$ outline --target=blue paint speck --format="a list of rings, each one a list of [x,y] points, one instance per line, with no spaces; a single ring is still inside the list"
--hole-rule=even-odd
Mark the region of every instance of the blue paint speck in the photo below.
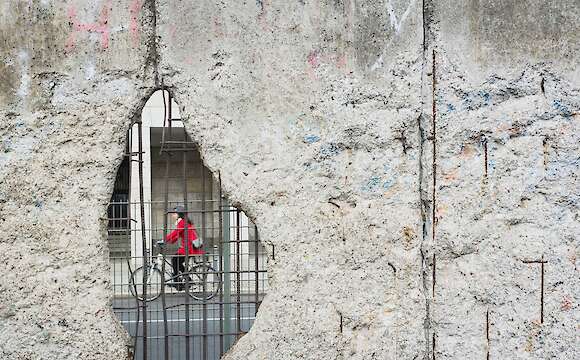
[[[373,192],[377,190],[380,184],[381,179],[377,176],[372,176],[362,187],[362,191],[369,192]]]
[[[449,112],[453,112],[455,111],[455,107],[452,104],[448,103],[447,106],[447,111]]]
[[[563,104],[561,100],[554,100],[552,104],[553,108],[560,112],[562,116],[567,117],[569,117],[573,114],[565,104]]]
[[[321,146],[320,150],[320,154],[324,157],[331,157],[337,155],[340,151],[339,147],[335,144],[333,143],[329,143]]]
[[[462,96],[462,102],[463,108],[469,110],[472,108],[472,104],[473,102],[468,93],[464,93]]]
[[[304,165],[305,170],[312,171],[314,171],[319,169],[319,165],[318,163],[306,162],[302,164]]]
[[[389,179],[385,181],[382,186],[385,190],[393,186],[395,182],[393,179]]]
[[[322,139],[318,136],[314,135],[308,135],[304,137],[304,140],[305,142],[311,144],[319,141]]]
[[[482,98],[484,101],[484,103],[486,106],[490,104],[491,102],[491,96],[488,92],[482,91],[480,91],[479,94]]]

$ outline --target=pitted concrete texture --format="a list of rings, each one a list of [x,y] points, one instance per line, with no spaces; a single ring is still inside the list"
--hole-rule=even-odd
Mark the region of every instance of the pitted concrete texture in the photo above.
[[[189,133],[198,144],[207,167],[221,174],[224,191],[255,220],[269,254],[269,291],[252,328],[224,358],[228,359],[571,359],[576,357],[579,277],[576,262],[579,228],[578,144],[580,139],[579,6],[576,0],[552,2],[471,0],[295,1],[29,0],[6,0],[1,6],[0,113],[0,264],[0,359],[124,359],[128,338],[112,313],[104,219],[115,175],[123,154],[125,132],[151,93],[163,83],[174,93]]]

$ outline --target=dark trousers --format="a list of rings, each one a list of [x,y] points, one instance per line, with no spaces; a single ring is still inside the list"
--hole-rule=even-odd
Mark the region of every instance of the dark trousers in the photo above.
[[[172,261],[173,273],[174,277],[176,277],[180,274],[185,272],[185,256],[181,256],[177,255],[171,259]]]

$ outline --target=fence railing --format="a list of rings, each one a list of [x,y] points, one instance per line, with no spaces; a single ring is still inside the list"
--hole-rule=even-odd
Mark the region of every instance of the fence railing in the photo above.
[[[170,246],[166,243],[157,244],[158,239],[151,239],[152,247],[145,250],[146,256],[138,255],[143,249],[135,249],[135,238],[141,227],[131,226],[131,220],[123,221],[122,217],[113,217],[108,221],[119,221],[128,228],[109,227],[110,244],[125,242],[128,246],[121,247],[122,251],[111,251],[110,262],[111,283],[113,294],[113,309],[119,320],[133,339],[135,359],[140,359],[145,345],[147,349],[147,359],[184,359],[187,346],[191,359],[219,359],[237,339],[250,329],[268,286],[267,269],[267,257],[253,225],[249,220],[243,220],[241,211],[228,207],[221,217],[221,231],[215,231],[217,236],[203,244],[203,254],[190,256],[186,264],[184,257],[175,255],[176,246]],[[153,235],[156,229],[145,226],[146,231]],[[205,234],[210,234],[209,229],[205,229]]]

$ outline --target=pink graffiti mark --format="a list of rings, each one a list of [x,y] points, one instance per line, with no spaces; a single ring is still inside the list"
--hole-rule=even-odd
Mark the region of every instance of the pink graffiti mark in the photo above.
[[[83,23],[79,22],[76,9],[72,4],[68,10],[68,15],[70,22],[72,25],[72,31],[65,43],[65,50],[68,52],[72,51],[76,45],[76,34],[81,32],[94,33],[101,33],[101,45],[103,49],[107,49],[109,45],[109,37],[110,33],[109,24],[110,13],[112,5],[112,0],[107,0],[102,7],[98,22],[94,23]]]
[[[319,60],[319,56],[318,51],[314,50],[312,51],[311,51],[307,57],[307,61],[310,65],[312,68],[316,68],[320,65]]]
[[[143,4],[141,0],[132,0],[129,7],[130,17],[130,25],[129,27],[133,46],[138,46],[140,38],[139,27],[139,14],[141,10],[142,4]]]
[[[171,39],[174,40],[176,37],[176,33],[177,29],[175,24],[171,24],[170,26],[169,24],[169,34]]]
[[[272,0],[262,0],[260,4],[261,6],[260,13],[259,11],[258,18],[258,22],[260,26],[261,26],[263,31],[271,31],[271,27],[268,20],[268,11],[271,6]]]
[[[346,68],[347,63],[347,59],[346,54],[342,54],[337,58],[336,63],[337,68],[341,69]]]
[[[225,37],[226,34],[225,33],[223,24],[220,20],[219,17],[215,16],[213,19],[213,27],[214,33],[216,37]]]

